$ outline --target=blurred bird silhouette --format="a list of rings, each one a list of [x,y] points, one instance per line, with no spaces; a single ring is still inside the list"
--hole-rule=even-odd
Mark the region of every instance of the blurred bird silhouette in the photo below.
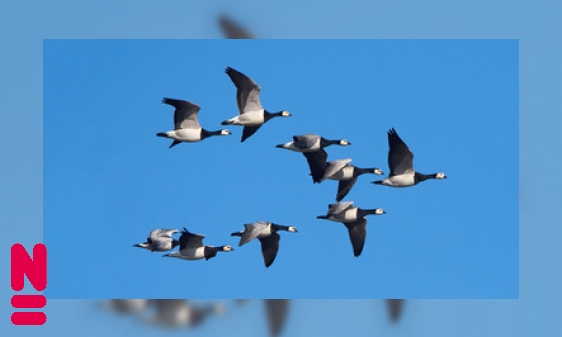
[[[400,318],[402,314],[404,303],[405,301],[402,299],[387,299],[386,302],[388,310],[389,316],[391,322],[397,322]]]
[[[205,306],[198,306],[191,303],[186,300],[180,299],[159,299],[155,300],[151,300],[155,309],[154,314],[147,319],[147,321],[164,327],[169,327],[171,328],[185,326],[194,327],[198,326],[209,316],[215,314],[221,314],[224,310],[224,306],[221,304],[216,304]]]
[[[221,28],[224,35],[227,39],[254,39],[255,37],[251,34],[242,26],[225,15],[220,15],[218,21],[218,23]]]
[[[144,299],[112,299],[102,303],[102,307],[111,311],[121,314],[130,314],[137,313],[144,310],[148,309],[148,300]]]
[[[265,299],[266,312],[267,316],[270,335],[274,337],[278,336],[282,330],[286,322],[286,318],[289,310],[290,300],[286,299]]]
[[[266,313],[270,336],[274,337],[278,336],[283,329],[286,322],[286,317],[287,317],[290,304],[290,300],[286,299],[264,299]],[[247,302],[247,299],[234,299],[236,305],[241,305]]]

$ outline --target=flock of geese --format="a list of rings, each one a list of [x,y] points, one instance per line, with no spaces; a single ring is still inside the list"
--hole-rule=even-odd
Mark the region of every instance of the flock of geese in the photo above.
[[[384,173],[378,168],[360,168],[349,164],[352,160],[348,158],[327,162],[327,154],[324,148],[333,145],[347,146],[351,144],[346,140],[329,140],[314,134],[294,136],[292,142],[277,145],[276,147],[303,153],[307,161],[314,183],[320,183],[327,179],[339,181],[335,204],[330,204],[327,214],[317,218],[341,222],[347,227],[355,256],[360,256],[364,244],[366,233],[366,214],[385,214],[383,209],[363,209],[353,206],[353,202],[339,202],[348,194],[360,175],[368,173],[379,175]],[[116,300],[109,300],[109,307],[117,312],[128,313],[143,310],[152,304],[155,308],[154,317],[149,321],[166,326],[175,326],[186,324],[193,326],[199,325],[207,315],[221,313],[223,309],[221,306],[197,307],[184,300]],[[242,142],[255,133],[261,125],[276,116],[287,117],[291,115],[286,111],[272,114],[264,110],[259,102],[259,92],[261,88],[247,76],[231,68],[227,68],[226,72],[237,87],[237,100],[239,115],[223,122],[224,125],[244,125]],[[155,229],[151,231],[146,242],[133,245],[151,251],[162,252],[169,251],[179,245],[180,249],[164,256],[175,257],[188,260],[209,259],[215,256],[218,251],[233,251],[232,247],[227,245],[218,247],[203,245],[203,235],[190,233],[185,227],[177,241],[172,235],[178,233],[178,229]],[[428,179],[445,179],[443,172],[427,175],[416,172],[413,167],[413,154],[393,128],[388,133],[389,150],[388,159],[390,174],[384,179],[372,183],[394,187],[409,187]],[[232,134],[227,130],[209,131],[202,128],[199,123],[197,117],[200,107],[188,101],[164,98],[162,102],[175,107],[174,120],[174,130],[157,134],[157,136],[174,139],[170,148],[182,142],[196,142],[212,136],[224,136]],[[280,235],[276,231],[283,230],[296,233],[296,228],[292,226],[283,226],[267,222],[258,222],[244,225],[245,230],[230,235],[240,237],[239,247],[257,237],[260,241],[265,266],[269,268],[278,252]],[[289,300],[270,300],[265,300],[270,336],[278,336],[285,321]],[[250,39],[254,36],[227,17],[223,16],[218,21],[227,38]],[[394,322],[399,319],[404,305],[404,299],[386,299],[390,319]]]
[[[347,146],[352,143],[344,139],[330,140],[316,134],[294,135],[293,140],[275,147],[302,153],[305,157],[314,183],[319,183],[327,179],[339,181],[335,204],[328,204],[328,213],[317,218],[343,223],[347,229],[355,258],[361,256],[366,236],[367,215],[380,215],[386,212],[381,208],[365,209],[354,206],[352,201],[341,201],[350,191],[360,175],[368,173],[382,175],[383,171],[378,168],[360,168],[352,165],[349,158],[327,162],[326,148],[332,145]],[[225,71],[236,87],[236,100],[239,114],[222,122],[223,125],[236,125],[243,126],[241,142],[254,135],[262,125],[276,117],[288,117],[292,115],[286,110],[272,113],[262,107],[259,97],[261,87],[249,77],[228,66]],[[186,260],[212,259],[219,252],[230,252],[234,250],[230,245],[212,246],[203,244],[204,235],[191,233],[184,227],[178,240],[173,238],[173,234],[178,233],[177,229],[153,229],[146,241],[133,246],[159,252],[168,251],[179,245],[179,250],[165,255]],[[385,178],[371,183],[393,187],[409,187],[429,179],[446,179],[445,173],[422,174],[413,169],[413,154],[393,127],[388,132],[388,165],[391,173]],[[188,143],[199,142],[209,137],[231,135],[230,131],[226,129],[211,131],[203,128],[198,121],[199,106],[189,101],[167,98],[161,101],[174,107],[174,130],[157,133],[157,136],[172,139],[171,148],[183,142]],[[256,222],[243,225],[245,230],[232,233],[231,236],[240,237],[239,247],[257,238],[261,243],[261,248],[265,267],[271,266],[277,256],[280,238],[278,231],[297,232],[296,227],[280,225],[270,222]]]

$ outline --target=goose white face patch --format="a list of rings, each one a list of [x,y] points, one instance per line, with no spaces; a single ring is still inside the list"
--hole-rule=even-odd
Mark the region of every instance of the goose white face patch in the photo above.
[[[292,115],[287,111],[282,111],[282,114],[280,114],[284,117],[288,117]]]
[[[436,174],[436,179],[446,179],[446,177],[444,173],[442,172],[440,172]]]
[[[384,174],[382,170],[378,168],[375,168],[373,172],[373,173],[378,175],[382,175]]]
[[[221,135],[229,135],[232,133],[228,130],[226,129],[222,129],[224,130],[221,130]]]
[[[340,140],[340,145],[345,146],[350,145],[349,141],[344,139],[342,140]]]
[[[375,211],[375,214],[378,215],[384,214],[386,213],[383,209],[379,208],[378,207]]]

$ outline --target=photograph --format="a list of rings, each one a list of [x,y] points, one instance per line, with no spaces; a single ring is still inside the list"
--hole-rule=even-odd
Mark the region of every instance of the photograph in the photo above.
[[[518,159],[519,46],[517,40],[124,40],[47,39],[43,44],[43,162],[44,242],[49,248],[50,285],[45,292],[50,299],[157,298],[230,299],[240,298],[335,299],[435,298],[446,299],[517,299],[519,287]]]

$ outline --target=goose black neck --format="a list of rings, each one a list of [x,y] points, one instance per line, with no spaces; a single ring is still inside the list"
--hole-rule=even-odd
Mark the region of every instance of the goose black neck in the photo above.
[[[321,138],[321,147],[326,147],[332,145],[338,145],[340,144],[340,140],[331,140],[323,138]]]
[[[206,260],[210,260],[208,259],[215,257],[217,254],[217,250],[223,250],[219,248],[221,247],[205,246],[204,249],[204,255]]]
[[[265,110],[264,111],[264,120],[267,121],[274,117],[281,117],[283,112],[284,111],[280,111],[275,113],[271,113]]]
[[[414,178],[415,184],[424,181],[428,179],[436,179],[437,173],[431,174],[424,174],[417,172],[415,172]]]
[[[213,136],[221,135],[222,130],[213,131],[205,130],[207,129],[202,129],[201,134],[201,138],[205,138]]]
[[[276,225],[278,224],[273,224],[271,225],[275,232],[276,231],[283,230],[288,231],[289,227],[290,226]]]
[[[377,209],[364,209],[358,208],[357,214],[357,218],[362,218],[367,215],[371,214],[375,214],[377,213]]]
[[[375,170],[375,168],[362,168],[354,166],[354,173],[355,175],[359,175],[367,173],[373,173]]]

